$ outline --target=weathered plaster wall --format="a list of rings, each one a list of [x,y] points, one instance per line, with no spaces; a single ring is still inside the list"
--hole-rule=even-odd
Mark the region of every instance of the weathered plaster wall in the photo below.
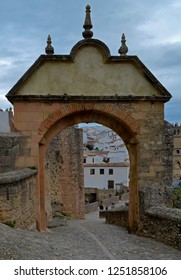
[[[60,61],[50,61],[40,66],[40,68],[32,74],[18,92],[18,95],[58,95],[56,94],[63,95],[65,94],[75,96],[75,95],[84,96],[98,96],[102,95],[107,96],[112,96],[116,95],[121,96],[135,95],[140,96],[149,96],[158,95],[158,94],[154,87],[144,78],[133,64],[129,63],[104,63],[102,54],[97,48],[89,46],[79,49],[76,54],[74,62]]]

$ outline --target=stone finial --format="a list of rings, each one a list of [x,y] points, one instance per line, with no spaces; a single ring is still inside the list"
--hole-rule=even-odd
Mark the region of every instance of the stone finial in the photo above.
[[[54,49],[51,44],[52,43],[51,38],[51,37],[49,34],[47,40],[47,45],[45,49],[46,54],[49,55],[53,55],[54,53]]]
[[[121,42],[122,43],[120,49],[119,47],[118,53],[121,55],[126,55],[128,51],[128,47],[126,45],[126,40],[124,32],[122,35]]]
[[[89,39],[92,38],[93,34],[93,32],[89,29],[92,29],[93,25],[92,24],[90,15],[91,11],[91,9],[90,5],[87,5],[86,8],[86,14],[85,21],[83,27],[86,30],[82,32],[82,34],[85,39]]]

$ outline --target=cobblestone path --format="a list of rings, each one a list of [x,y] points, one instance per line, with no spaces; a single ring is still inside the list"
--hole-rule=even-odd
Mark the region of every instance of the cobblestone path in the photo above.
[[[94,212],[86,215],[86,220],[71,220],[63,221],[59,219],[55,220],[51,223],[51,228],[49,232],[43,233],[36,231],[27,231],[16,229],[12,229],[4,225],[0,224],[0,259],[20,259],[24,260],[31,259],[38,259],[43,260],[48,259],[79,260],[113,260],[115,259],[120,260],[137,259],[144,260],[148,259],[153,260],[162,259],[181,260],[181,251],[175,249],[162,243],[156,241],[149,238],[141,237],[135,235],[129,234],[126,229],[113,225],[106,224],[104,219],[98,219],[98,212]]]

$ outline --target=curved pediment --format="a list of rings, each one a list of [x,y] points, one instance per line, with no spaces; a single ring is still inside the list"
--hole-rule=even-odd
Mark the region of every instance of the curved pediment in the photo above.
[[[101,41],[97,39],[84,39],[75,44],[72,49],[70,53],[70,55],[74,61],[77,52],[83,48],[88,47],[93,47],[97,49],[102,54],[104,61],[108,61],[111,55],[110,51],[106,44]]]
[[[80,42],[73,47],[70,55],[41,55],[38,59],[30,68],[10,91],[7,95],[8,100],[13,103],[14,100],[33,100],[37,99],[48,100],[65,100],[69,99],[80,100],[115,100],[159,100],[165,102],[171,98],[170,94],[136,56],[111,56],[108,47],[99,41],[91,39],[86,42]]]

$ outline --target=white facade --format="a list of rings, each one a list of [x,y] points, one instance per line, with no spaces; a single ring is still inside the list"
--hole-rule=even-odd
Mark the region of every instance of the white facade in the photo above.
[[[105,151],[84,151],[84,163],[120,163],[129,162],[129,157],[127,151],[127,150],[123,149],[125,150],[118,150],[120,151],[115,150]]]
[[[110,188],[119,189],[119,186],[123,185],[128,186],[129,184],[129,164],[123,163],[117,163],[113,164],[84,164],[84,186],[87,188],[91,188],[108,189]]]
[[[84,151],[84,163],[90,164],[95,163],[100,163],[100,164],[104,162],[105,159],[109,158],[109,152],[104,151],[98,152],[100,151]]]
[[[7,111],[0,111],[0,132],[10,132],[9,116],[9,112]]]
[[[97,126],[93,127],[89,127],[83,128],[84,140],[84,186],[88,188],[111,189],[111,188],[119,190],[122,185],[129,186],[129,157],[128,152],[124,143],[122,139],[113,131],[106,127],[102,126]],[[89,150],[87,145],[90,145],[93,150]]]

